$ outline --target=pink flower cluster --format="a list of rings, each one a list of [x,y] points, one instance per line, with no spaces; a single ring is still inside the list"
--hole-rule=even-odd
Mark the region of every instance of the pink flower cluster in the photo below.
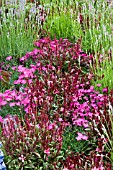
[[[79,43],[70,43],[67,39],[63,40],[62,39],[58,40],[55,39],[51,41],[50,38],[46,37],[34,43],[36,47],[33,51],[28,53],[20,59],[21,66],[15,67],[11,69],[18,73],[18,79],[14,81],[14,85],[20,85],[18,92],[16,89],[11,90],[7,90],[3,93],[0,93],[0,110],[7,104],[11,107],[16,106],[23,108],[26,113],[23,120],[17,116],[8,116],[3,120],[0,116],[0,122],[2,122],[2,136],[0,140],[5,139],[4,144],[6,150],[8,154],[13,156],[15,150],[19,150],[16,155],[20,161],[24,159],[25,160],[29,159],[30,155],[32,157],[37,155],[36,150],[38,153],[38,157],[44,160],[42,161],[48,162],[48,166],[47,169],[49,169],[49,162],[53,165],[54,169],[56,168],[59,161],[58,157],[62,151],[63,135],[66,126],[74,127],[72,126],[84,128],[84,133],[77,132],[77,136],[75,140],[86,140],[91,139],[92,131],[96,132],[95,131],[94,122],[92,124],[92,119],[94,119],[98,126],[99,124],[99,118],[101,114],[105,109],[105,105],[107,105],[108,99],[106,95],[101,94],[95,90],[93,86],[91,86],[90,82],[92,75],[89,71],[90,63],[92,59],[92,56],[89,56],[82,51],[80,47]],[[86,166],[79,155],[71,155],[67,156],[68,154],[65,157],[65,161],[60,160],[64,168],[71,169],[75,170],[75,167],[82,167]],[[95,160],[101,161],[101,156],[98,157],[95,151],[92,156],[95,155],[96,158],[88,156],[87,158],[92,165],[90,168],[94,169],[95,166],[100,167]],[[84,73],[84,68],[87,67],[87,72]],[[23,147],[22,153],[20,153],[21,147]],[[37,157],[39,166],[42,162],[40,163]],[[90,128],[91,132],[86,130]],[[83,155],[84,160],[87,159]],[[100,148],[99,146],[100,151],[104,151]],[[106,92],[105,88],[103,92]],[[92,125],[92,128],[89,127]]]

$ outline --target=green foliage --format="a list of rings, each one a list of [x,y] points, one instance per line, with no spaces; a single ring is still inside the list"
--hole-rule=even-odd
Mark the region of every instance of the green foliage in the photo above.
[[[15,106],[11,107],[7,104],[4,108],[3,106],[2,109],[0,110],[0,114],[4,119],[7,115],[11,114],[12,115],[17,115],[22,118],[25,113],[23,108],[22,107],[20,108],[19,106]]]
[[[111,16],[113,15],[112,11],[110,7],[108,7],[106,3],[102,1],[98,1],[97,0],[96,5],[92,2],[93,3],[84,3],[83,7],[82,5],[81,8],[81,14],[83,18],[83,22],[82,24],[84,31],[83,42],[83,46],[84,50],[89,52],[92,53],[103,53],[107,52],[110,48],[113,41],[112,34],[112,18]]]
[[[90,142],[86,141],[81,140],[83,141],[77,141],[76,139],[78,130],[80,132],[84,132],[84,131],[80,126],[80,128],[76,126],[75,125],[73,130],[71,127],[67,127],[65,130],[63,137],[63,149],[66,150],[70,150],[71,152],[73,151],[75,153],[80,152],[78,153],[83,152],[84,152],[88,150],[89,148],[88,143]]]
[[[101,92],[102,92],[102,90],[106,87],[108,87],[109,91],[113,89],[113,81],[112,77],[113,73],[113,65],[112,61],[105,60],[99,65],[97,62],[96,69],[93,69],[95,77],[95,81],[93,78],[92,83],[93,86],[94,84],[95,89]],[[97,84],[101,84],[101,86],[99,87],[97,87]]]
[[[43,29],[47,31],[49,34],[50,32],[50,36],[53,40],[54,36],[56,36],[57,39],[64,38],[66,38],[72,41],[77,41],[79,37],[80,38],[83,34],[83,33],[81,29],[80,24],[75,20],[75,16],[71,14],[70,10],[64,9],[68,11],[65,11],[55,12],[55,11],[54,9],[54,14],[50,13],[50,14],[47,19],[45,23],[44,24]]]
[[[102,92],[102,89],[108,86],[109,90],[113,89],[113,65],[112,60],[106,60],[109,56],[108,51],[109,53],[110,48],[113,52],[113,46],[112,48],[113,40],[112,32],[113,22],[113,11],[107,4],[104,0],[97,1],[85,0],[40,0],[40,3],[45,6],[49,7],[50,12],[43,26],[43,29],[53,39],[55,35],[57,39],[66,38],[73,42],[77,41],[82,36],[82,49],[88,53],[93,53],[96,61],[96,66],[93,66],[92,70],[96,80],[92,80],[92,84],[96,90]],[[29,14],[29,10],[32,6],[26,6],[24,11],[19,11],[19,15],[12,15],[12,8],[15,8],[18,12],[18,5],[16,6],[9,6],[8,8],[9,12],[6,16],[4,7],[2,7],[2,11],[0,21],[0,62],[5,61],[5,58],[10,55],[13,56],[14,61],[16,66],[18,65],[17,58],[23,56],[28,51],[33,51],[33,41],[37,38],[37,34],[39,30],[42,26],[38,25],[36,22],[34,14],[31,14],[31,19],[29,22],[25,22],[27,14]],[[88,141],[76,141],[76,132],[78,132],[78,128],[72,129],[68,127],[63,135],[63,147],[58,157],[56,158],[59,162],[58,169],[60,166],[60,159],[64,159],[66,151],[81,152],[86,152],[92,148],[89,147],[89,141]],[[24,169],[33,169],[40,170],[53,169],[52,165],[50,165],[50,159],[47,163],[45,160],[44,154],[40,155],[41,151],[37,149],[37,150],[30,155],[24,162]],[[102,130],[103,136],[109,140],[105,145],[107,152],[111,154],[111,162],[113,162],[113,126],[112,109],[109,110],[110,124],[111,130],[106,119],[104,125],[102,121],[101,123],[103,124]],[[7,105],[0,110],[0,115],[4,118],[7,114],[18,115],[23,118],[24,113],[23,108],[20,109],[18,106],[12,107]],[[22,166],[22,161],[19,161],[14,154],[15,159],[13,161],[11,156],[9,156],[5,152],[5,160],[6,164],[10,170],[16,169],[17,170]],[[16,72],[11,70],[12,72],[12,81],[8,88],[17,88],[13,86],[13,81],[17,79],[18,75]],[[0,83],[0,92],[4,92],[6,89],[6,87],[2,87]],[[102,62],[99,65],[100,55],[101,53],[103,56]],[[87,72],[87,68],[84,66],[84,72]],[[101,84],[101,86],[97,88],[97,84]],[[64,67],[65,71],[67,68],[67,64]],[[80,14],[82,17],[82,21],[80,21]],[[79,129],[79,131],[83,132],[83,129]],[[54,110],[56,109],[54,104],[53,106]],[[90,141],[95,143],[96,146],[96,141]],[[37,159],[39,164],[37,166]],[[43,159],[40,159],[42,155]]]

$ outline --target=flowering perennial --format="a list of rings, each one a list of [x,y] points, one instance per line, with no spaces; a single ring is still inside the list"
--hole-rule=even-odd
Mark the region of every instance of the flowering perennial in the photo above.
[[[36,47],[33,51],[28,53],[20,59],[20,65],[12,67],[12,70],[18,74],[18,78],[14,82],[15,87],[11,90],[10,88],[3,93],[0,93],[0,109],[7,105],[11,107],[18,107],[20,112],[24,112],[24,114],[20,117],[16,115],[13,116],[9,115],[5,118],[3,122],[1,117],[0,119],[2,124],[2,136],[0,140],[3,140],[3,144],[8,155],[12,155],[12,159],[18,158],[20,168],[26,168],[26,164],[29,162],[29,167],[32,164],[27,160],[33,160],[32,169],[36,167],[38,168],[45,165],[45,169],[60,169],[70,169],[75,170],[79,167],[81,170],[85,167],[90,169],[101,168],[104,166],[109,167],[105,170],[110,170],[111,166],[107,158],[110,155],[106,153],[106,159],[104,162],[103,154],[105,151],[104,147],[105,142],[100,143],[102,126],[100,126],[100,132],[96,134],[98,127],[101,123],[99,118],[103,118],[109,99],[108,98],[106,89],[104,89],[104,94],[101,94],[94,89],[90,82],[93,75],[89,73],[90,63],[92,60],[92,55],[89,56],[82,51],[79,43],[73,44],[66,39],[62,40],[53,39],[52,42],[48,36],[34,43]],[[79,154],[69,150],[63,151],[63,136],[66,128],[70,127],[71,131],[75,128],[81,128],[83,132],[76,132],[75,137],[75,141],[90,141],[98,144],[98,148],[88,143],[93,148],[93,152],[87,151],[89,153],[85,154],[81,153]],[[15,88],[19,85],[19,89]],[[97,127],[94,125],[97,124]]]

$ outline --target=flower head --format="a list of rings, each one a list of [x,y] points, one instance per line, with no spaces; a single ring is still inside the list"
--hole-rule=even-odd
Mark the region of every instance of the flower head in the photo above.
[[[88,138],[88,136],[86,136],[81,133],[77,132],[78,136],[75,138],[79,141],[80,140],[87,140]]]
[[[10,56],[5,59],[8,60],[8,61],[12,59],[12,56]]]
[[[49,148],[45,150],[44,149],[44,153],[48,155],[49,157],[50,153],[50,148]]]
[[[3,121],[3,119],[0,115],[0,123],[4,122]]]

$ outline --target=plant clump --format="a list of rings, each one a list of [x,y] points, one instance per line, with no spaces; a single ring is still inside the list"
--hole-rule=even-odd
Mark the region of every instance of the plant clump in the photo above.
[[[34,43],[36,47],[33,51],[25,53],[27,54],[20,59],[20,65],[12,67],[12,71],[15,70],[14,74],[18,74],[18,78],[13,81],[14,85],[13,89],[7,89],[4,93],[0,93],[0,104],[1,112],[6,105],[13,109],[16,106],[19,112],[15,115],[10,115],[6,116],[1,124],[2,130],[0,139],[4,145],[5,153],[10,161],[6,162],[7,166],[11,169],[17,168],[32,169],[30,168],[39,169],[73,169],[73,170],[84,167],[92,169],[105,167],[110,170],[111,165],[108,158],[112,159],[112,150],[107,150],[106,134],[103,139],[106,142],[100,143],[100,139],[104,136],[99,131],[98,135],[94,135],[98,128],[94,125],[100,126],[100,119],[103,123],[103,116],[106,116],[108,105],[108,98],[106,89],[102,95],[97,91],[94,88],[91,84],[91,80],[93,76],[89,70],[92,59],[92,55],[88,55],[82,51],[79,41],[76,44],[71,42],[67,39],[51,40],[48,36],[35,42]],[[70,133],[74,133],[76,143],[80,141],[82,145],[85,140],[87,145],[83,153],[79,149],[79,154],[75,149],[71,147],[71,137],[66,146],[65,135],[69,138]],[[112,124],[108,124],[108,128],[110,128]],[[68,134],[66,133],[67,129],[70,129]],[[106,152],[104,158],[101,156]]]

